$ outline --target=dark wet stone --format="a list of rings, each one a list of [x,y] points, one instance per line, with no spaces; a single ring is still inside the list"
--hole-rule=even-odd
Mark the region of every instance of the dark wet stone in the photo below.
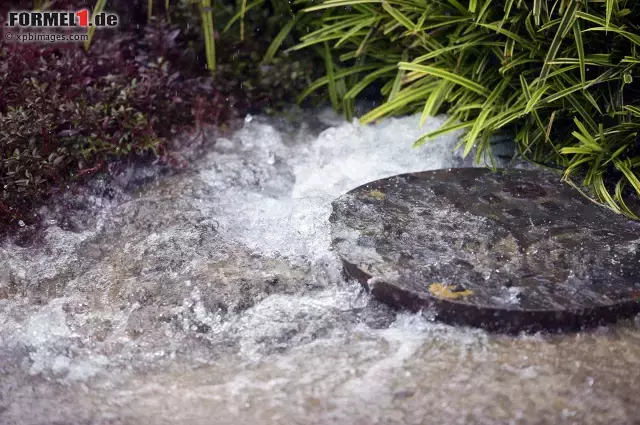
[[[393,306],[415,311],[424,310],[446,322],[503,331],[576,329],[610,322],[640,312],[640,225],[593,203],[560,181],[559,175],[541,171],[503,170],[496,173],[482,169],[456,169],[402,175],[376,181],[351,191],[334,202],[332,217],[333,245],[343,262],[346,273],[368,287],[377,298]]]

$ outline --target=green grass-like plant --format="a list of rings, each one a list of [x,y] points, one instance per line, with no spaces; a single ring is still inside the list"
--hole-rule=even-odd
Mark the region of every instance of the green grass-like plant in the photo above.
[[[572,0],[532,0],[328,0],[320,4],[307,3],[306,13],[314,17],[307,25],[312,30],[300,36],[300,42],[293,49],[317,48],[324,57],[326,76],[316,81],[300,98],[314,91],[324,90],[335,107],[343,110],[348,119],[352,116],[354,100],[371,84],[379,85],[386,102],[359,119],[365,124],[386,116],[421,112],[421,125],[428,117],[445,112],[450,118],[440,130],[425,135],[415,142],[417,146],[445,132],[463,129],[467,131],[460,141],[465,156],[475,148],[476,160],[491,159],[490,138],[498,133],[513,137],[522,156],[532,161],[564,169],[564,179],[573,184],[579,178],[595,198],[616,212],[635,217],[625,203],[626,196],[633,192],[640,193],[640,100],[637,70],[640,63],[640,2],[633,0],[578,1]]]
[[[450,118],[440,130],[426,134],[415,142],[417,146],[441,134],[457,130],[467,131],[459,142],[465,156],[475,150],[475,160],[493,163],[490,140],[497,134],[513,137],[522,158],[564,170],[564,179],[577,188],[579,179],[592,197],[619,213],[638,218],[625,202],[630,193],[640,194],[640,87],[636,73],[640,58],[640,0],[331,0],[297,0],[291,3],[283,0],[238,0],[235,15],[225,23],[223,34],[238,27],[240,40],[245,38],[244,22],[248,13],[270,10],[282,23],[280,27],[263,35],[271,43],[262,61],[269,61],[293,39],[298,43],[288,51],[304,50],[313,54],[324,64],[325,74],[298,96],[300,102],[313,93],[322,93],[348,120],[353,118],[355,101],[374,86],[379,88],[386,102],[359,118],[363,124],[391,115],[421,112],[420,126],[430,116],[446,112]],[[212,10],[221,6],[206,0],[183,0],[200,6],[208,69],[213,71],[215,64]],[[150,14],[153,0],[148,0]]]
[[[91,18],[91,22],[95,21],[94,20],[96,15],[103,12],[106,4],[106,0],[97,0],[96,4],[93,10]],[[95,34],[96,26],[90,26],[88,30],[88,37],[84,44],[85,51],[89,49],[92,41]]]

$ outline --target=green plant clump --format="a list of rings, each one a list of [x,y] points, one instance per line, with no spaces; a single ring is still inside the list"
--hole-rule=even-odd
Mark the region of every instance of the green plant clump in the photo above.
[[[640,74],[640,2],[633,0],[580,1],[572,0],[329,0],[319,4],[308,3],[305,11],[314,17],[310,24],[312,31],[302,35],[296,49],[319,47],[326,65],[326,76],[316,81],[303,96],[315,90],[326,90],[331,103],[350,118],[355,100],[369,85],[378,84],[387,102],[359,119],[363,124],[393,114],[422,113],[421,124],[430,116],[443,112],[450,115],[443,128],[418,139],[417,145],[447,131],[466,129],[460,143],[465,155],[476,149],[476,159],[490,158],[490,138],[498,133],[513,137],[522,156],[535,162],[564,169],[564,178],[571,183],[578,177],[597,199],[619,213],[635,216],[624,201],[630,193],[640,193]]]

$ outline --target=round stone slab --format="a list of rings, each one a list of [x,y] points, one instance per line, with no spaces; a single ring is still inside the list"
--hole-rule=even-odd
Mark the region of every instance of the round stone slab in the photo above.
[[[377,298],[396,307],[426,312],[447,323],[475,326],[507,332],[574,329],[611,322],[640,312],[640,225],[595,204],[561,181],[559,175],[547,171],[503,170],[496,172],[484,169],[465,168],[406,174],[376,181],[353,190],[334,201],[332,216],[332,245],[342,260],[346,274],[359,280]]]

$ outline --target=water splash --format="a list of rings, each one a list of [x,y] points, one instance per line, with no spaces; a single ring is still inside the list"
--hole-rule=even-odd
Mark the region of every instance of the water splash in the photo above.
[[[414,150],[410,146],[422,132],[437,129],[444,119],[435,117],[420,131],[417,117],[384,120],[374,127],[342,122],[327,112],[298,117],[292,123],[252,116],[240,131],[217,142],[185,173],[151,179],[148,169],[127,168],[113,180],[95,181],[72,209],[53,204],[44,211],[48,224],[31,246],[20,248],[7,239],[0,248],[0,343],[0,422],[9,424],[72,423],[208,423],[214,416],[219,423],[505,423],[530,418],[551,423],[570,418],[580,423],[625,422],[639,409],[627,396],[637,391],[640,336],[633,325],[599,333],[560,337],[492,337],[479,330],[461,329],[435,323],[420,315],[398,314],[371,299],[357,284],[345,282],[329,243],[330,202],[337,196],[368,181],[406,172],[470,165],[453,152],[456,135],[445,136]],[[131,181],[150,181],[142,186]]]

